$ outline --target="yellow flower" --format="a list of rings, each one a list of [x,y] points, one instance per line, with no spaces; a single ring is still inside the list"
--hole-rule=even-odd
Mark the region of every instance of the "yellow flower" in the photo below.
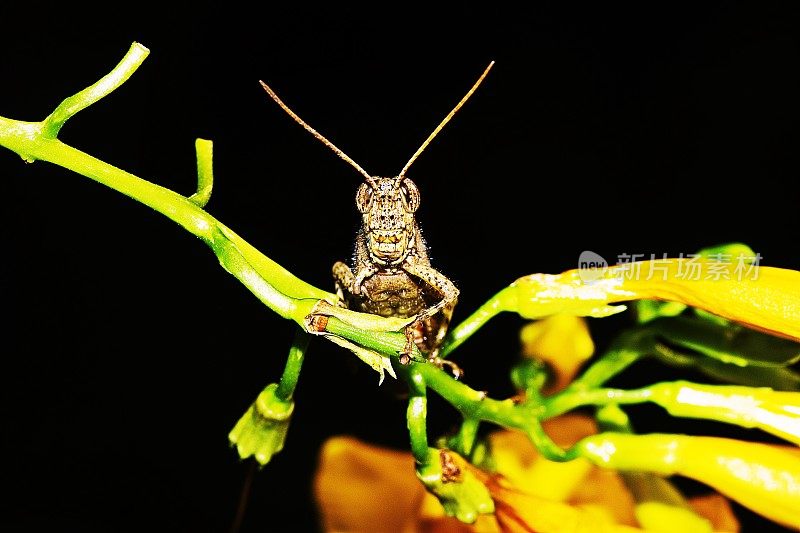
[[[480,516],[475,524],[468,525],[446,516],[436,498],[427,494],[415,476],[413,459],[410,454],[370,445],[349,437],[336,437],[329,440],[322,449],[314,489],[324,530],[331,532],[470,532],[493,533],[504,531],[536,531],[540,533],[621,532],[642,530],[636,520],[636,502],[616,472],[595,467],[583,460],[557,464],[543,459],[524,436],[516,432],[500,431],[490,436],[492,452],[496,465],[496,474],[469,467],[486,484],[496,504],[495,516]],[[558,445],[567,446],[595,431],[594,423],[585,416],[568,415],[544,424]],[[696,512],[708,519],[716,531],[738,531],[738,525],[726,500],[716,495],[691,502]]]
[[[580,368],[594,353],[594,345],[585,320],[580,317],[569,315],[555,315],[526,325],[522,329],[520,334],[523,356],[535,358],[545,362],[550,366],[554,374],[554,383],[548,387],[547,392],[556,392],[564,388],[574,377]]]
[[[586,281],[584,271],[570,270],[558,275],[536,274],[520,278],[498,295],[504,310],[515,311],[528,318],[539,318],[555,314],[602,317],[621,311],[624,307],[609,304],[638,299],[655,299],[679,302],[705,310],[725,318],[766,332],[800,341],[800,271],[761,266],[758,270],[748,274],[737,272],[737,264],[713,261],[706,259],[666,259],[651,261],[644,261],[614,266]]]
[[[736,322],[742,323],[769,333],[800,340],[800,272],[792,270],[770,267],[758,267],[757,277],[737,275],[734,271],[736,263],[722,263],[727,266],[727,278],[715,279],[716,274],[708,273],[720,263],[706,260],[698,262],[705,268],[700,270],[703,280],[687,279],[688,259],[674,259],[670,261],[665,277],[657,275],[650,280],[645,280],[643,275],[628,280],[624,275],[621,289],[634,292],[637,298],[678,301],[710,312]],[[654,262],[647,261],[645,267]]]
[[[660,434],[636,435],[617,433],[604,433],[583,439],[578,445],[583,455],[598,464],[621,470],[645,471],[668,475],[679,474],[702,482],[766,517],[787,527],[800,528],[800,457],[796,456],[794,448],[715,437]]]

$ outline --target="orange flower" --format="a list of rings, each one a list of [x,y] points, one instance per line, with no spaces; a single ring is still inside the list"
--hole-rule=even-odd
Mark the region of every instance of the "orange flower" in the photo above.
[[[480,516],[474,524],[465,524],[445,515],[437,500],[425,492],[414,473],[414,461],[410,454],[370,445],[349,437],[336,437],[329,440],[322,449],[314,489],[324,530],[340,532],[370,532],[383,531],[444,533],[449,532],[470,532],[493,533],[504,531],[536,531],[541,533],[613,531],[617,532],[640,531],[636,516],[636,503],[619,476],[612,471],[594,467],[584,460],[555,463],[543,459],[524,436],[516,432],[500,431],[489,437],[497,473],[490,474],[471,467],[472,472],[486,483],[495,501],[495,516]],[[583,416],[567,415],[546,423],[547,430],[559,445],[566,446],[595,431],[594,422]],[[726,499],[718,496],[704,499],[692,507],[719,531],[738,531],[738,526]]]

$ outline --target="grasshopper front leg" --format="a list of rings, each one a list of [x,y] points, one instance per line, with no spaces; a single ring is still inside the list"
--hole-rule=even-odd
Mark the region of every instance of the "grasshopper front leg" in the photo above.
[[[349,267],[344,263],[340,261],[333,265],[332,271],[335,281],[336,292],[339,304],[340,305],[345,305],[347,301],[346,294],[352,294],[355,283],[355,276]]]
[[[340,261],[335,263],[332,270],[336,285],[337,296],[341,300],[346,300],[346,294],[351,294],[357,296],[361,295],[362,290],[361,286],[366,279],[378,272],[378,269],[372,266],[363,266],[356,274],[344,263]]]
[[[439,349],[446,335],[453,311],[458,299],[459,291],[448,278],[427,264],[408,262],[402,266],[405,271],[423,281],[441,296],[441,300],[417,315],[416,322],[406,328],[407,342],[406,348],[410,353],[411,347],[407,340],[413,341],[413,332],[419,323],[432,318],[439,313],[439,319],[432,350],[429,355],[429,360],[440,366],[445,362],[438,357]],[[453,372],[457,377],[461,375],[461,370],[453,364]]]
[[[409,314],[400,312],[400,310],[389,307],[381,307],[377,300],[386,301],[385,292],[395,293],[399,290],[407,290],[409,286],[396,286],[396,279],[389,281],[379,276],[377,287],[373,286],[374,293],[361,285],[380,271],[372,264],[363,264],[356,274],[344,262],[335,262],[332,271],[335,281],[337,295],[340,305],[360,311],[378,314],[382,316],[396,316],[405,317],[414,316],[413,312]],[[406,364],[411,360],[407,355],[412,352],[414,343],[413,328],[406,327],[406,334],[407,342],[404,349],[400,354],[401,363]]]
[[[440,311],[447,307],[454,308],[457,302],[459,291],[449,279],[435,269],[428,265],[417,263],[408,262],[403,265],[403,269],[410,274],[420,279],[440,294],[442,298],[438,303],[428,308],[418,315],[418,321],[431,317]]]

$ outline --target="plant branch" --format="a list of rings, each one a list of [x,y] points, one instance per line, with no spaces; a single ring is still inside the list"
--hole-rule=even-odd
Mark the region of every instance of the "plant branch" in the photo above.
[[[188,199],[203,209],[210,199],[213,187],[213,145],[211,141],[197,138],[195,143],[197,166],[197,172],[198,178],[197,191]]]
[[[149,50],[141,44],[134,42],[127,53],[114,69],[94,84],[71,96],[62,101],[56,108],[42,123],[42,133],[46,138],[55,139],[66,121],[77,113],[111,93],[125,82],[133,74],[149,55]]]

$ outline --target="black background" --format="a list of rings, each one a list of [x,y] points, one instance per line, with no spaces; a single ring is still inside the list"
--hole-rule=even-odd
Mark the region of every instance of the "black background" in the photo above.
[[[543,4],[527,13],[491,5],[439,14],[409,5],[285,9],[263,3],[262,12],[230,4],[109,5],[90,15],[36,4],[27,14],[4,12],[0,46],[0,116],[39,121],[61,100],[107,73],[135,39],[150,47],[152,55],[124,87],[70,120],[60,139],[126,170],[188,195],[195,187],[194,137],[214,139],[215,190],[207,210],[301,278],[328,289],[332,262],[349,257],[358,218],[352,198],[361,177],[290,120],[262,91],[256,80],[266,79],[292,108],[373,174],[394,175],[492,59],[498,63],[482,87],[409,171],[423,193],[419,216],[436,267],[454,280],[462,291],[457,320],[519,275],[575,268],[581,250],[594,250],[612,261],[621,253],[690,253],[709,244],[739,240],[751,245],[769,265],[800,269],[796,251],[800,132],[800,26],[790,3],[770,3],[594,7]],[[98,530],[224,531],[231,521],[247,468],[227,445],[227,432],[265,384],[279,378],[293,327],[267,310],[219,265],[205,246],[162,216],[92,181],[46,163],[25,164],[9,151],[1,154],[3,273],[2,444],[0,527],[3,531]],[[331,434],[353,434],[377,443],[406,448],[405,406],[347,351],[315,341],[298,386],[297,407],[285,450],[257,475],[242,529],[249,531],[313,530],[317,524],[309,487],[319,444]],[[502,397],[510,392],[506,373],[517,352],[518,317],[502,316],[457,353],[469,384]],[[590,323],[601,347],[629,319],[617,317]],[[456,418],[434,401],[430,433],[446,431]],[[670,376],[659,366],[643,366],[635,377],[642,383]],[[770,527],[739,508],[749,529]],[[714,433],[714,424],[679,426]]]

